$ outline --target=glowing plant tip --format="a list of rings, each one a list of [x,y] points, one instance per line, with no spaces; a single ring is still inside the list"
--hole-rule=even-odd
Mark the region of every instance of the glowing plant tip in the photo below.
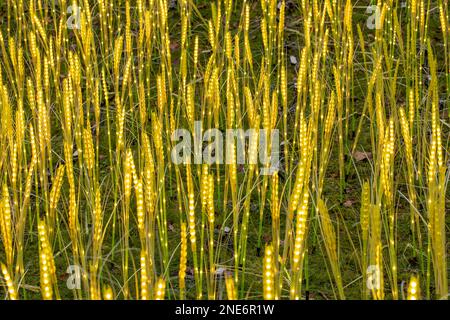
[[[106,286],[103,290],[103,299],[106,300],[113,300],[114,298],[113,291],[111,287],[110,286]]]
[[[309,195],[307,191],[303,195],[303,200],[300,206],[297,211],[296,228],[296,232],[294,248],[294,259],[293,257],[294,265],[294,270],[298,269],[300,261],[303,257],[304,249],[304,244],[306,237],[307,224],[308,204],[308,199]]]
[[[53,254],[48,240],[47,229],[45,224],[43,221],[39,221],[38,227],[38,231],[40,248],[40,274],[41,288],[42,294],[44,299],[49,300],[53,298],[53,284],[55,277],[55,267],[53,258]]]
[[[18,298],[17,293],[15,289],[13,281],[8,271],[6,266],[2,263],[1,265],[1,269],[3,276],[4,279],[6,283],[7,287],[8,294],[10,299],[13,300],[17,300]]]
[[[140,262],[141,268],[141,299],[143,300],[147,300],[149,299],[148,292],[148,281],[147,270],[146,253],[143,249],[141,252]]]
[[[263,264],[263,296],[265,300],[274,300],[274,285],[275,287],[274,280],[274,262],[273,249],[272,245],[266,246]]]
[[[9,192],[6,184],[3,184],[1,197],[0,204],[0,229],[1,233],[0,233],[6,255],[6,261],[7,265],[11,265],[13,261],[13,235],[12,222],[10,202]]]
[[[421,299],[420,294],[420,285],[417,277],[415,276],[411,276],[410,281],[408,286],[407,299],[410,300],[419,300]]]
[[[188,243],[187,242],[187,231],[186,224],[184,221],[181,226],[181,246],[180,250],[179,275],[180,297],[182,300],[184,297],[185,281],[186,271]]]
[[[189,193],[188,198],[189,204],[188,202],[189,207],[188,208],[189,219],[188,223],[189,225],[190,239],[193,249],[194,250],[195,250],[196,240],[195,220],[195,206],[194,195],[193,193]]]
[[[155,300],[164,300],[165,294],[165,281],[163,278],[159,278],[156,283],[155,286],[154,293],[155,291]]]

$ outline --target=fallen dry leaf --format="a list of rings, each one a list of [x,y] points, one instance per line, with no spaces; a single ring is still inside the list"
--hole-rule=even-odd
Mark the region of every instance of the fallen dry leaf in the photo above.
[[[290,58],[290,63],[294,65],[296,65],[298,62],[296,57],[291,55]]]
[[[355,151],[353,154],[353,157],[356,161],[360,161],[365,160],[372,159],[372,153],[368,152]]]
[[[348,200],[343,203],[344,207],[352,207],[353,203],[353,201],[352,200]]]

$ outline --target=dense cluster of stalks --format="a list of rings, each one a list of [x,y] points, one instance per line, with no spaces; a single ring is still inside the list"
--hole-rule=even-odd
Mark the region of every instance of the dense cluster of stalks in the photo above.
[[[444,299],[448,297],[446,205],[448,201],[448,112],[450,93],[450,21],[447,1],[413,0],[404,1],[384,0],[372,1],[379,9],[375,29],[369,30],[364,22],[355,23],[355,0],[302,0],[290,5],[296,28],[286,26],[287,1],[210,1],[210,17],[203,18],[195,1],[179,0],[173,9],[169,0],[8,0],[4,7],[7,18],[0,35],[0,189],[0,251],[2,291],[8,299],[185,299],[304,298],[309,286],[311,255],[321,254],[325,262],[317,272],[329,273],[330,298],[346,299],[348,285],[360,284],[359,299]],[[279,129],[282,145],[278,170],[271,175],[262,174],[265,164],[172,163],[171,152],[176,143],[171,134],[178,128],[188,129],[196,140],[195,121],[202,121],[202,132],[210,128]],[[344,202],[349,174],[355,171],[354,154],[363,147],[371,154],[369,175],[360,176],[361,203],[354,235],[337,208]],[[341,241],[348,236],[352,240],[354,265],[350,284],[342,269]],[[416,269],[399,270],[399,240],[408,242],[418,262]],[[63,276],[68,266],[79,266],[79,285],[68,289]],[[295,71],[286,44],[287,31],[295,37],[298,48]],[[339,181],[330,192],[331,163]],[[410,216],[408,228],[401,228],[397,220],[403,215]],[[233,142],[228,156],[235,160],[237,144]],[[249,154],[255,153],[256,147],[251,142],[245,146]],[[262,39],[262,47],[255,43],[255,34]]]

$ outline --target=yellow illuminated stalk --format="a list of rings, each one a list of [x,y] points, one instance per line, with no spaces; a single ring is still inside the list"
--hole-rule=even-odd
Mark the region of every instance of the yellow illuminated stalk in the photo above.
[[[146,258],[146,254],[144,250],[142,250],[141,253],[140,257],[141,275],[141,300],[148,300],[149,298],[148,285],[147,266]]]
[[[7,184],[3,184],[2,189],[2,194],[0,210],[0,228],[4,250],[5,250],[7,266],[12,269],[14,256],[13,245],[13,235],[11,215],[10,201],[8,189],[6,185]]]
[[[417,277],[413,276],[411,276],[408,287],[407,294],[407,300],[419,300],[421,299],[420,290],[420,285]]]
[[[231,274],[227,273],[225,275],[225,281],[227,296],[228,300],[237,300],[237,296],[235,287],[234,282],[233,276]]]
[[[431,100],[431,140],[429,144],[427,179],[428,192],[427,197],[428,221],[428,226],[429,236],[431,240],[431,255],[433,266],[437,297],[441,299],[448,297],[448,287],[447,264],[446,258],[447,254],[446,248],[445,229],[445,196],[446,188],[445,186],[447,167],[444,161],[442,138],[442,131],[440,123],[440,116],[438,106],[438,88],[436,64],[431,48],[430,44],[428,43],[431,76],[430,90],[432,91]],[[430,271],[427,275],[429,282]]]
[[[410,216],[411,230],[413,234],[413,237],[417,235],[419,242],[419,246],[421,246],[421,235],[419,221],[419,215],[417,211],[417,195],[414,182],[415,182],[414,176],[415,176],[415,165],[413,153],[412,136],[411,138],[412,126],[412,120],[409,123],[406,116],[406,112],[402,106],[399,110],[399,114],[401,129],[402,136],[404,141],[404,145],[406,154],[407,170],[407,177],[408,185],[407,183],[410,206]],[[414,107],[410,107],[410,118],[413,119],[414,117],[411,113],[414,114]],[[410,101],[414,98],[410,97]]]
[[[275,172],[272,176],[272,181],[271,188],[272,192],[271,197],[271,205],[272,227],[272,239],[274,254],[274,296],[277,301],[280,297],[282,283],[280,280],[280,273],[279,256],[280,234],[280,223],[279,190],[279,181],[278,172]]]
[[[94,209],[93,216],[93,243],[93,255],[92,260],[90,263],[90,269],[91,273],[90,278],[90,287],[91,299],[96,300],[100,300],[100,291],[98,270],[101,257],[101,252],[103,236],[103,216],[101,200],[100,191],[98,186],[95,191]]]
[[[65,172],[65,165],[60,165],[57,170],[55,176],[50,193],[50,209],[48,217],[47,216],[48,235],[50,242],[53,238],[54,232],[55,232],[56,212],[57,205],[61,194],[61,189]]]
[[[180,233],[181,239],[180,255],[179,270],[179,278],[180,296],[180,300],[183,300],[185,297],[185,278],[186,274],[187,254],[188,247],[187,242],[187,231],[186,224],[184,221],[181,226],[181,235]]]
[[[369,227],[371,204],[370,184],[366,181],[363,185],[363,188],[361,198],[360,221],[362,238],[362,263],[363,285],[363,289],[362,298],[365,299],[367,298],[367,292],[366,279],[367,275],[366,272],[368,265],[368,247]]]
[[[14,285],[13,280],[10,275],[8,271],[6,266],[2,263],[1,265],[1,269],[4,279],[6,283],[8,295],[10,300],[16,300],[18,299],[18,295]]]
[[[187,219],[191,249],[193,255],[194,265],[194,274],[196,285],[197,300],[201,298],[202,294],[200,286],[200,272],[198,259],[197,244],[196,220],[195,207],[195,203],[193,186],[191,169],[190,164],[186,164],[187,186],[188,191],[187,214]]]
[[[135,170],[133,157],[130,148],[126,152],[124,164],[124,177],[123,181],[124,185],[124,200],[122,214],[122,229],[123,243],[122,262],[123,284],[124,288],[123,291],[125,300],[127,299],[129,294],[128,282],[129,266],[129,245],[130,229],[129,225],[130,221],[130,204],[131,190],[133,178],[135,174]]]
[[[165,285],[166,287],[165,281],[163,278],[159,278],[156,283],[154,291],[155,292],[155,296],[154,299],[157,300],[164,300],[165,294]]]
[[[55,272],[56,272],[54,259],[52,250],[48,241],[46,224],[41,220],[38,225],[39,243],[39,248],[40,274],[40,278],[41,292],[43,299],[48,300],[52,299],[54,293],[58,298],[58,294],[57,290],[54,292],[54,288],[57,289],[56,283],[56,277]]]
[[[369,246],[370,254],[369,261],[370,265],[374,266],[374,271],[372,279],[373,280],[372,285],[369,289],[371,290],[373,299],[376,300],[383,300],[384,298],[383,264],[382,248],[381,237],[381,221],[380,208],[377,204],[372,204],[370,212],[370,235]]]
[[[144,239],[145,235],[145,215],[144,200],[144,196],[143,183],[141,178],[139,178],[135,183],[136,202],[136,206],[138,225],[138,229],[140,236],[141,239]],[[145,241],[143,241],[143,244],[145,244]]]
[[[208,296],[210,300],[215,298],[215,275],[216,271],[214,259],[214,234],[215,228],[214,224],[215,220],[214,195],[214,177],[212,174],[208,174],[205,182],[206,182],[208,186],[207,199],[207,211],[209,227],[209,243],[208,247],[209,257],[209,285],[210,287]]]
[[[88,171],[89,176],[93,178],[93,174],[95,159],[95,153],[94,148],[91,131],[90,129],[84,129],[83,131],[84,153],[84,158],[86,167]]]
[[[102,209],[100,189],[98,187],[95,192],[95,203],[94,201],[95,206],[94,211],[94,221],[93,244],[93,248],[96,256],[97,258],[100,254],[102,244],[103,236],[103,213]]]
[[[381,164],[381,184],[383,189],[385,202],[385,206],[387,210],[389,234],[388,240],[389,242],[388,249],[389,247],[389,259],[391,271],[392,294],[394,299],[398,299],[397,276],[397,260],[395,232],[396,218],[395,208],[393,203],[394,199],[394,159],[395,154],[394,151],[394,144],[395,140],[394,123],[392,117],[389,121],[389,125],[386,129],[383,144]]]
[[[342,278],[340,268],[340,264],[339,260],[337,243],[336,238],[336,233],[327,209],[325,202],[321,199],[319,199],[318,207],[319,209],[320,224],[322,233],[324,240],[325,247],[330,263],[332,271],[338,291],[340,299],[345,299],[345,295],[343,289]]]
[[[274,262],[273,249],[271,245],[266,245],[263,263],[263,298],[266,300],[271,300],[275,299],[274,266]]]

